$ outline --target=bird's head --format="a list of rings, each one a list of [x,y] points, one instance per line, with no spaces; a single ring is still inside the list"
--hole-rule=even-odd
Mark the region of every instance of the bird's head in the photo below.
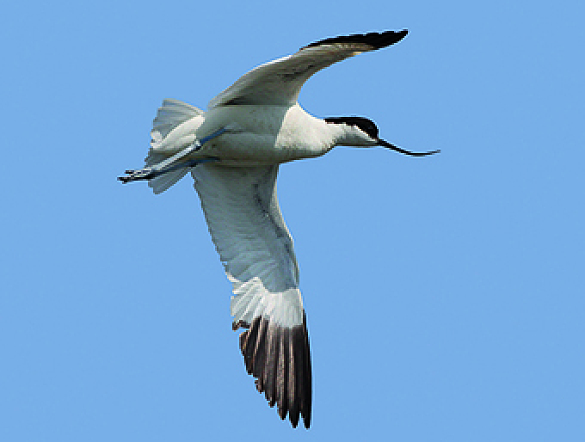
[[[363,117],[331,117],[323,119],[326,123],[334,125],[341,130],[336,143],[338,145],[371,147],[374,146],[382,146],[407,155],[416,156],[425,156],[434,154],[440,152],[439,150],[424,152],[412,152],[396,146],[378,137],[379,130],[375,123],[371,120]]]

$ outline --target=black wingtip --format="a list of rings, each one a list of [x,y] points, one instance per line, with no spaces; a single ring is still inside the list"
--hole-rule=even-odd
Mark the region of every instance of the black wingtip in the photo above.
[[[344,36],[340,36],[329,38],[314,42],[302,48],[303,49],[324,45],[335,44],[364,44],[372,47],[373,50],[381,49],[396,43],[403,39],[408,33],[407,28],[400,31],[395,31],[373,32],[365,34],[355,34]]]
[[[292,327],[285,327],[274,324],[268,318],[258,317],[253,320],[248,329],[240,335],[240,345],[247,372],[256,378],[256,387],[259,392],[264,394],[271,407],[277,404],[277,411],[280,418],[284,420],[288,414],[292,427],[296,428],[302,416],[304,426],[308,429],[311,423],[312,381],[309,342],[305,316],[302,324]]]

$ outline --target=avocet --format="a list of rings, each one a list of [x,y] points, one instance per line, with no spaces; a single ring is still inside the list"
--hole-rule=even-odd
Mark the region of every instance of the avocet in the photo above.
[[[319,119],[305,112],[297,102],[302,85],[315,73],[335,63],[363,52],[374,51],[391,45],[406,37],[407,30],[333,37],[312,43],[292,55],[264,64],[250,71],[210,101],[207,112],[177,100],[165,99],[153,123],[151,146],[143,169],[126,171],[126,175],[119,178],[123,183],[146,179],[156,195],[166,190],[188,173],[192,174],[212,238],[233,288],[231,307],[233,329],[246,328],[240,336],[240,346],[248,373],[255,377],[258,391],[264,393],[271,407],[277,405],[279,415],[283,420],[288,415],[293,427],[297,426],[300,416],[308,429],[311,420],[312,390],[310,352],[305,313],[299,289],[299,271],[290,234],[281,215],[276,194],[276,179],[280,163],[323,155],[338,145],[367,147],[382,146],[408,155],[427,156],[439,151],[415,153],[400,148],[380,138],[377,126],[369,119],[354,116]]]

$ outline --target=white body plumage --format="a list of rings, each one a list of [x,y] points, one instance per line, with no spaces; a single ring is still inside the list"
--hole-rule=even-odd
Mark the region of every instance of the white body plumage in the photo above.
[[[189,155],[190,158],[198,158],[215,157],[220,159],[222,165],[243,167],[276,164],[325,154],[335,146],[336,140],[343,135],[343,129],[337,125],[332,125],[310,115],[296,103],[292,106],[254,105],[221,106],[196,115],[177,126],[164,138],[154,135],[153,152],[172,156],[196,141],[224,129],[223,133],[207,142],[198,150]],[[177,108],[181,103],[168,101]]]

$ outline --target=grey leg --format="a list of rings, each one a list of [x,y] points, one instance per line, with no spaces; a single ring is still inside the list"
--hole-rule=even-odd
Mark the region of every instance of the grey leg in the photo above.
[[[222,129],[195,142],[186,148],[176,154],[153,166],[137,170],[125,170],[126,175],[117,178],[125,184],[129,182],[141,180],[149,180],[166,173],[184,167],[195,167],[196,165],[212,161],[219,161],[219,158],[212,157],[199,159],[193,159],[185,161],[179,161],[191,153],[201,149],[204,143],[224,133],[226,129]]]

